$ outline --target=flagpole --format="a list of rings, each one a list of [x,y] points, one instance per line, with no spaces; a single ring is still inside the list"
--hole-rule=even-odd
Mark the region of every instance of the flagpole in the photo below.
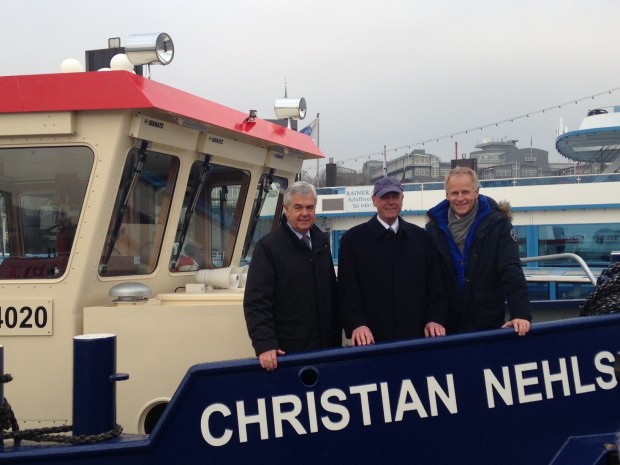
[[[321,148],[320,147],[320,122],[319,117],[320,113],[317,113],[316,120],[317,141],[317,147]],[[316,187],[319,187],[319,158],[317,158],[317,168],[316,183]]]
[[[386,145],[384,145],[383,156],[383,165],[384,177],[387,177],[387,168],[386,149]]]

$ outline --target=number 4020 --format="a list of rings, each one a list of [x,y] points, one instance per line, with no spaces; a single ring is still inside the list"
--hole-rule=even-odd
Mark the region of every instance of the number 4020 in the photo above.
[[[28,329],[35,328],[43,328],[47,325],[48,319],[48,312],[45,306],[39,306],[34,309],[28,306],[21,307],[18,311],[17,307],[10,306],[5,308],[0,308],[0,328],[4,327],[9,329],[18,328]]]

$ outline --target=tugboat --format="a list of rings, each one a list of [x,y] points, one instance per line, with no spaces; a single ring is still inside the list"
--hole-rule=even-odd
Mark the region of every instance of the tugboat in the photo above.
[[[253,356],[242,313],[243,282],[256,240],[275,227],[282,211],[282,191],[299,174],[303,161],[324,156],[309,136],[259,118],[254,111],[237,111],[123,70],[1,77],[0,122],[0,339],[2,346],[0,398],[7,397],[0,414],[3,435],[0,464],[303,464],[371,461],[383,463],[538,464],[606,463],[614,449],[614,432],[620,424],[618,383],[614,368],[620,345],[620,316],[612,314],[536,324],[525,338],[505,329],[426,340],[399,341],[366,347],[351,347],[283,356],[275,373],[262,370]],[[150,49],[141,40],[139,65],[170,58],[170,37],[155,34]],[[285,118],[305,115],[305,101],[286,102]]]
[[[91,333],[110,333],[118,336],[119,365],[131,375],[131,381],[119,384],[119,418],[126,432],[148,433],[191,365],[208,361],[236,359],[253,355],[242,312],[243,282],[256,240],[275,226],[282,210],[282,192],[295,178],[304,160],[324,156],[309,136],[259,118],[254,111],[240,112],[124,70],[105,71],[0,77],[0,229],[0,340],[6,350],[6,363],[16,381],[5,388],[22,428],[56,426],[71,421],[71,351],[73,336]],[[127,41],[127,55],[145,66],[162,57],[170,60],[171,42],[167,34],[153,34],[150,55],[143,37],[131,50],[132,38]],[[280,99],[279,115],[299,118],[305,115],[304,99]],[[223,286],[216,278],[226,274]]]

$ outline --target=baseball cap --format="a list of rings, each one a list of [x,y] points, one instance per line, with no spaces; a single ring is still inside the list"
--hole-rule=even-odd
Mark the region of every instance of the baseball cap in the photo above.
[[[380,197],[386,194],[391,192],[402,193],[403,191],[401,184],[398,180],[390,177],[383,177],[376,182],[374,186],[373,195]]]

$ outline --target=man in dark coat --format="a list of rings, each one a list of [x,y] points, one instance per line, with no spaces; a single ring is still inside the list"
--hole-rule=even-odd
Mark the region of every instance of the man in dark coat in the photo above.
[[[278,229],[266,235],[256,244],[249,267],[244,298],[244,311],[248,332],[261,366],[269,371],[277,368],[277,357],[286,353],[342,346],[342,331],[338,309],[336,279],[328,238],[314,223],[317,197],[314,187],[307,182],[296,182],[284,193],[284,206],[285,214]]]
[[[350,337],[353,345],[363,345],[390,340],[428,336],[441,336],[445,334],[446,305],[440,277],[438,258],[427,234],[422,228],[404,221],[400,216],[403,200],[403,190],[399,181],[385,176],[374,185],[372,200],[378,213],[367,222],[353,227],[342,236],[340,243],[338,266],[338,276],[341,308],[346,336]]]
[[[448,334],[477,330],[510,327],[521,336],[529,332],[531,317],[528,290],[519,255],[517,236],[511,222],[511,210],[508,203],[497,204],[493,199],[479,194],[479,182],[476,172],[466,167],[457,167],[449,172],[445,182],[446,199],[427,212],[429,219],[426,228],[441,257],[443,278],[449,302],[448,318],[446,329]],[[506,303],[511,320],[505,323]]]

